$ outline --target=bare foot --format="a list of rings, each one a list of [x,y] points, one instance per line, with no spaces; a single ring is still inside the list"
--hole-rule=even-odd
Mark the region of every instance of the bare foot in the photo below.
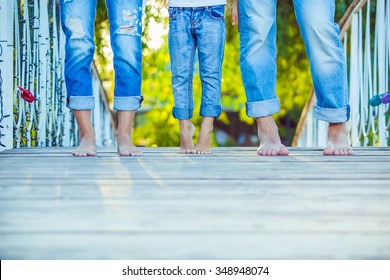
[[[96,156],[96,140],[94,135],[84,135],[84,136],[80,138],[80,142],[79,146],[71,153],[75,156],[81,157],[92,156]]]
[[[332,155],[336,156],[345,155],[352,155],[352,149],[350,145],[349,146],[348,135],[348,129],[346,124],[344,123],[329,123],[328,132],[328,138],[329,142],[327,147],[324,149],[323,154],[326,155],[330,156]]]
[[[278,129],[272,116],[268,116],[266,117],[256,118],[257,123],[258,127],[258,136],[260,140],[260,145],[257,151],[259,156],[275,156],[277,155],[286,156],[289,154],[289,150],[282,144],[279,136]]]
[[[196,154],[210,154],[211,152],[210,148],[211,146],[211,134],[213,130],[213,126],[214,118],[212,117],[204,117],[202,122],[197,144],[196,143],[195,150]]]
[[[191,121],[192,120],[181,120],[179,121],[180,127],[180,148],[178,152],[180,154],[191,154],[195,153],[194,145],[192,139],[195,132],[195,128]]]
[[[133,123],[135,116],[136,110],[127,111],[123,110],[117,110],[118,120],[118,126],[116,134],[118,155],[121,156],[141,156],[142,152],[133,144],[132,139],[132,135],[131,137]]]
[[[75,156],[83,157],[88,156],[96,156],[96,140],[94,131],[92,125],[91,114],[91,110],[73,110],[73,113],[76,119],[79,130],[79,135],[80,145],[71,153]]]
[[[119,156],[140,156],[143,154],[141,150],[136,147],[132,142],[131,135],[129,134],[118,134],[118,132],[116,136],[117,142],[117,147]]]

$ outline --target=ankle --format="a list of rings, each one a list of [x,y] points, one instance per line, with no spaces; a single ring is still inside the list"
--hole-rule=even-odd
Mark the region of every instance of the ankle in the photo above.
[[[347,127],[346,123],[329,123],[329,129],[338,130],[347,130]]]
[[[187,120],[179,120],[180,131],[184,131],[191,130],[193,126],[194,127],[190,119],[185,119]]]
[[[328,134],[333,135],[333,134],[337,135],[344,134],[348,134],[348,128],[346,124],[347,123],[329,123],[328,130]]]
[[[262,134],[273,134],[277,133],[278,135],[278,128],[275,122],[272,117],[273,116],[269,116],[267,117],[257,118],[256,121],[257,122],[258,132]]]
[[[131,132],[118,131],[116,132],[116,136],[117,140],[119,137],[119,139],[126,138],[131,138],[132,134],[131,136]]]
[[[201,125],[200,129],[201,133],[206,133],[210,134],[213,130],[214,124],[214,118],[210,117],[204,117],[202,122]]]
[[[79,137],[80,141],[82,139],[95,139],[95,134],[92,130],[91,132],[79,132]]]
[[[208,133],[208,134],[212,133],[213,129],[213,124],[202,124],[200,130],[203,133]]]

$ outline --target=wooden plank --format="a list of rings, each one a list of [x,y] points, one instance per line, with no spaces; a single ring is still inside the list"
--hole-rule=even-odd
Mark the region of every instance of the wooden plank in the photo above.
[[[390,240],[387,235],[375,234],[305,234],[287,235],[272,234],[268,235],[256,233],[252,235],[220,234],[199,235],[183,234],[156,234],[144,235],[130,234],[126,235],[118,234],[88,234],[74,235],[66,234],[46,234],[42,235],[26,234],[18,234],[16,244],[14,234],[1,235],[0,250],[0,259],[144,259],[153,260],[176,259],[276,259],[368,259],[390,259]]]
[[[173,259],[257,259],[261,258],[270,259],[331,259],[390,258],[390,177],[388,171],[390,167],[390,149],[357,148],[353,157],[323,157],[321,149],[291,149],[290,157],[257,157],[254,148],[217,148],[212,155],[178,155],[175,148],[146,148],[144,157],[130,158],[118,157],[113,148],[102,148],[96,158],[77,158],[70,155],[71,149],[62,148],[44,149],[15,149],[0,154],[0,258],[5,259]]]
[[[377,181],[374,185],[369,184],[369,180],[351,180],[343,181],[341,187],[330,180],[304,180],[291,187],[291,180],[264,181],[260,184],[255,180],[208,180],[205,184],[205,180],[194,180],[190,182],[186,180],[176,180],[152,181],[145,179],[135,181],[123,180],[99,180],[93,181],[88,179],[48,180],[31,181],[27,179],[12,179],[5,182],[4,186],[0,186],[0,199],[20,199],[65,198],[69,199],[94,198],[98,195],[105,198],[125,199],[129,196],[139,195],[139,199],[151,197],[161,198],[205,197],[205,199],[212,197],[226,197],[233,196],[238,198],[243,197],[256,199],[260,196],[290,196],[332,198],[347,197],[386,197],[390,195],[389,183],[385,180]]]
[[[156,200],[140,201],[136,199],[122,200],[95,200],[73,201],[62,200],[34,201],[12,201],[2,204],[0,222],[1,226],[0,234],[7,233],[67,233],[71,234],[90,233],[116,233],[125,235],[131,233],[145,234],[149,232],[158,233],[190,233],[205,234],[218,232],[253,233],[275,233],[287,235],[299,233],[313,234],[322,233],[346,234],[363,233],[390,234],[389,205],[385,199],[355,200],[347,202],[340,200],[322,202],[300,199],[296,201],[287,198],[268,202],[264,201],[225,199],[220,201],[214,200]]]

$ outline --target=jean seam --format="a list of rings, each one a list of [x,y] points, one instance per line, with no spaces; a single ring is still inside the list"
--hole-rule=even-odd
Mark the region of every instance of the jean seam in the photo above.
[[[193,74],[193,67],[195,51],[195,44],[193,39],[192,42],[192,47],[191,51],[190,66],[189,76],[188,87],[188,97],[187,101],[188,103],[188,107],[191,107],[192,99],[191,94],[192,90]],[[192,36],[192,32],[191,30],[191,34]],[[192,22],[192,19],[191,20]]]
[[[220,87],[219,91],[221,91],[221,84],[222,74],[222,70],[224,55],[225,48],[226,34],[225,21],[221,21],[223,33],[223,38],[222,49],[220,57],[220,65],[219,82],[219,87]]]
[[[169,20],[176,20],[179,15],[179,14],[181,11],[181,9],[177,7],[171,7],[167,10],[169,11],[169,9],[171,9],[175,11],[175,13],[172,17],[170,16],[169,15]]]

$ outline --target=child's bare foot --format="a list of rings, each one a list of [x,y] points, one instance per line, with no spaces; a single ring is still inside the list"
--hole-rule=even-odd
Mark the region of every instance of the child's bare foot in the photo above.
[[[121,134],[117,133],[116,137],[117,141],[117,147],[119,156],[140,156],[142,155],[142,151],[135,146],[132,142],[131,135],[129,134]]]
[[[179,121],[180,127],[180,148],[178,152],[180,154],[191,154],[195,153],[194,145],[192,139],[195,132],[195,128],[191,121],[192,120],[181,120]]]
[[[96,140],[94,131],[92,126],[91,111],[89,110],[73,110],[73,113],[76,119],[79,130],[79,135],[80,145],[71,153],[75,156],[83,157],[88,156],[96,156]]]
[[[328,138],[329,142],[327,147],[324,149],[323,154],[328,156],[332,155],[336,156],[343,155],[352,155],[352,149],[350,145],[349,146],[348,135],[348,129],[345,123],[329,123],[328,132]]]
[[[81,137],[80,138],[80,142],[79,146],[71,153],[75,156],[81,157],[90,156],[96,156],[96,142],[95,135],[93,134],[91,135],[85,135]]]
[[[195,147],[196,154],[210,154],[211,152],[210,148],[211,146],[211,134],[213,130],[213,126],[214,118],[212,117],[204,117],[201,126],[199,137],[198,136],[198,141]]]
[[[272,116],[265,117],[261,117],[256,119],[258,127],[258,136],[260,140],[260,145],[257,151],[259,156],[275,156],[277,155],[286,156],[289,154],[289,150],[282,144],[279,136],[278,129]]]

